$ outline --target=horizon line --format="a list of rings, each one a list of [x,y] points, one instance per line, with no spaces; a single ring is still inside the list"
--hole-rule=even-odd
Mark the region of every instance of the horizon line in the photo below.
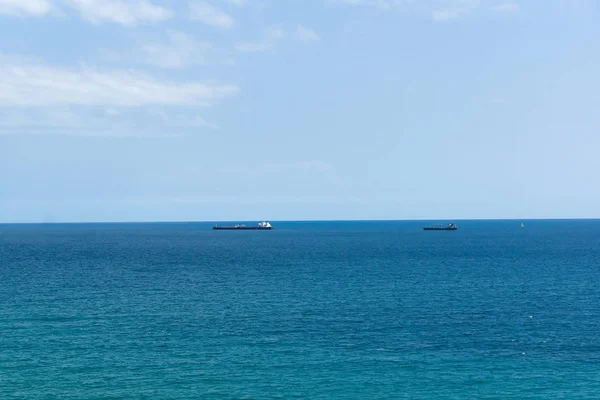
[[[513,217],[509,218],[423,218],[401,219],[297,219],[288,219],[267,220],[276,223],[301,222],[426,222],[442,220],[447,221],[461,221],[465,222],[476,221],[570,221],[587,221],[600,220],[600,217],[552,217],[548,218],[540,217],[520,218]],[[254,222],[259,220],[244,219],[232,220],[216,220],[153,220],[109,221],[16,221],[10,222],[0,221],[0,225],[59,225],[70,224],[74,225],[81,224],[171,224],[199,223],[236,222]]]

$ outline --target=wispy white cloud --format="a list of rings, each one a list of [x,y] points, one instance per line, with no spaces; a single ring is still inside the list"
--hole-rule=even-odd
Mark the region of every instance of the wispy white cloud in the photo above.
[[[480,0],[424,0],[420,1],[412,0],[327,0],[333,4],[355,6],[363,6],[374,7],[381,10],[408,10],[412,7],[422,10],[429,10],[434,21],[446,21],[462,17],[472,10],[480,6]]]
[[[173,16],[173,12],[166,8],[157,5],[148,0],[63,0],[70,6],[78,10],[82,17],[94,23],[111,22],[126,25],[134,25],[144,22],[157,22],[169,19]]]
[[[15,16],[31,15],[36,16],[44,16],[53,12],[61,13],[69,9],[74,9],[85,19],[94,23],[111,22],[126,25],[134,25],[145,22],[160,22],[171,18],[174,13],[169,9],[155,4],[150,0],[0,0],[0,14]]]
[[[343,5],[356,6],[360,6],[373,7],[382,10],[399,10],[405,8],[406,6],[413,5],[418,2],[415,0],[328,0],[330,4]],[[424,0],[427,1],[433,1],[431,0]]]
[[[168,112],[162,109],[148,109],[148,114],[157,118],[165,125],[176,128],[183,128],[206,127],[214,129],[219,129],[219,125],[207,121],[202,117],[191,112],[186,112],[182,111],[176,112]]]
[[[316,32],[308,28],[303,27],[302,25],[298,25],[295,34],[296,39],[301,41],[307,43],[320,40],[320,39]]]
[[[190,4],[190,18],[201,22],[207,25],[223,29],[229,29],[235,24],[235,20],[230,15],[215,7],[203,1],[196,1]]]
[[[235,46],[238,51],[245,52],[262,52],[270,50],[274,48],[278,42],[282,40],[286,37],[286,33],[282,29],[278,28],[270,28],[265,31],[264,38],[260,40],[256,41],[246,41],[240,42]]]
[[[328,0],[332,4],[344,5],[359,6],[364,6],[375,7],[379,9],[386,10],[396,9],[406,5],[414,2],[414,0]]]
[[[133,71],[115,70],[99,70],[85,67],[69,68],[29,62],[6,62],[0,57],[0,106],[10,105],[33,106],[76,105],[134,106],[151,105],[207,105],[219,100],[237,94],[238,88],[233,85],[195,82],[180,82],[160,80],[148,75]]]
[[[143,109],[138,111],[127,108],[105,108],[93,106],[22,107],[0,107],[0,135],[65,135],[88,136],[127,137],[166,137],[183,136],[193,130],[209,128],[216,129],[217,125],[207,122],[193,110],[188,110]]]
[[[443,0],[443,8],[436,10],[432,12],[432,18],[436,21],[448,21],[454,19],[459,18],[465,15],[474,9],[480,7],[480,0]]]
[[[48,14],[52,8],[52,3],[48,0],[0,0],[0,14],[15,16],[29,15],[36,16],[42,16]]]
[[[438,10],[434,11],[433,10],[432,17],[435,21],[446,21],[458,18],[462,15],[462,12],[458,10],[446,9],[442,10]]]
[[[509,13],[517,11],[519,9],[519,5],[516,3],[503,3],[492,7],[492,10],[497,12],[504,13]]]
[[[204,64],[206,59],[207,54],[211,48],[211,44],[207,42],[198,40],[192,36],[182,32],[176,31],[167,31],[167,39],[161,42],[150,42],[142,44],[140,48],[143,53],[143,58],[146,63],[165,68],[186,68],[195,65]]]
[[[184,82],[162,79],[131,70],[101,70],[84,66],[72,67],[50,65],[38,59],[19,56],[4,55],[0,53],[0,134],[54,134],[112,136],[176,136],[188,133],[193,128],[217,128],[215,124],[208,122],[198,115],[198,106],[208,106],[235,95],[239,90],[235,85],[193,81]],[[174,58],[168,66],[180,65],[190,61],[179,56]],[[172,41],[184,41],[190,38],[174,31]]]
[[[239,7],[244,6],[247,2],[247,0],[224,0],[225,2]]]
[[[289,37],[296,40],[308,43],[320,40],[319,36],[313,30],[306,28],[299,24],[293,34],[287,34],[282,28],[270,28],[265,31],[264,36],[261,40],[240,42],[235,46],[238,51],[245,52],[262,52],[275,49],[275,48],[280,42]]]

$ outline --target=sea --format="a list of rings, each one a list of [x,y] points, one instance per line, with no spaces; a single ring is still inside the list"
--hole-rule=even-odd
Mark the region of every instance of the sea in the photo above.
[[[458,231],[422,231],[422,225],[444,221],[275,222],[273,231],[213,231],[210,223],[59,224],[0,225],[0,399],[596,399],[600,398],[600,220],[516,220],[512,221],[455,221]]]

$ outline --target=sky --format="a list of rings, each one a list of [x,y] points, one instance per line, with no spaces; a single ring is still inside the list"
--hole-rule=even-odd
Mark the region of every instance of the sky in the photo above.
[[[600,217],[600,32],[600,2],[593,0],[7,0],[0,0],[0,222],[214,221],[381,219],[551,218],[593,218]]]

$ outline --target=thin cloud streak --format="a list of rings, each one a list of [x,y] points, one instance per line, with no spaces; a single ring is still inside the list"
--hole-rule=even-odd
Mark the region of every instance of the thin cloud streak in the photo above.
[[[217,8],[203,1],[197,1],[190,4],[190,17],[192,20],[196,20],[213,27],[223,29],[227,29],[232,28],[236,21],[231,16]]]
[[[147,109],[134,114],[130,108],[120,109],[83,106],[85,107],[8,107],[0,108],[0,135],[43,135],[122,137],[179,137],[188,135],[191,129],[218,129],[217,125],[208,122],[197,114],[193,109],[186,112],[161,109]]]
[[[146,63],[163,68],[181,69],[190,67],[194,65],[200,65],[205,64],[207,53],[211,50],[212,46],[210,43],[198,40],[194,37],[183,32],[175,31],[168,31],[166,40],[148,42],[141,44],[140,48],[143,54],[143,59]]]
[[[208,105],[238,93],[239,89],[236,85],[194,82],[180,82],[160,80],[146,74],[123,70],[110,70],[106,71],[83,67],[79,68],[68,68],[39,64],[30,64],[2,63],[0,67],[0,106],[7,105],[33,106],[72,105],[138,106],[147,105]]]
[[[318,41],[321,39],[320,38],[316,32],[312,30],[301,25],[298,25],[295,34],[296,39],[305,43],[309,43],[314,41]]]
[[[167,20],[173,17],[174,13],[169,9],[157,5],[148,0],[64,0],[69,6],[78,10],[82,17],[90,22],[98,24],[105,22],[110,22],[130,26],[145,22],[159,22]]]
[[[422,1],[408,0],[328,0],[329,4],[352,6],[362,6],[375,8],[384,11],[408,11],[415,8],[422,10],[428,10],[431,16],[434,21],[447,21],[463,17],[472,10],[480,7],[480,0],[426,0]]]
[[[492,8],[493,11],[501,13],[510,13],[515,12],[519,10],[519,5],[516,3],[503,3],[505,4],[500,4],[493,7]]]
[[[49,0],[0,0],[0,14],[12,16],[23,16],[27,15],[34,16],[43,16],[49,13],[52,9],[52,5]]]

